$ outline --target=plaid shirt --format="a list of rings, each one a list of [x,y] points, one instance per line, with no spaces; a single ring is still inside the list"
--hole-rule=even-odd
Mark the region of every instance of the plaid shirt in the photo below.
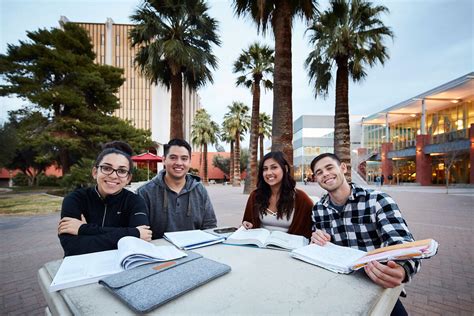
[[[398,206],[390,196],[384,193],[362,188],[352,183],[352,190],[342,212],[337,211],[330,203],[330,199],[328,194],[324,195],[318,203],[314,206],[312,214],[313,226],[313,231],[316,229],[324,230],[331,235],[331,242],[341,246],[345,246],[365,251],[373,250],[381,247],[413,241],[413,236],[409,231],[406,223],[402,216]],[[420,269],[420,260],[408,260],[401,263],[406,271],[406,275],[405,282],[409,281],[414,274]]]

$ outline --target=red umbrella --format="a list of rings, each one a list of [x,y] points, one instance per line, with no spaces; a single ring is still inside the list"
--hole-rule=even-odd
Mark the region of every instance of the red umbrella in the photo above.
[[[148,179],[149,181],[149,165],[150,161],[155,162],[162,162],[162,157],[156,155],[148,152],[146,153],[144,153],[134,156],[131,157],[132,161],[139,162],[145,162],[146,160],[147,164]]]

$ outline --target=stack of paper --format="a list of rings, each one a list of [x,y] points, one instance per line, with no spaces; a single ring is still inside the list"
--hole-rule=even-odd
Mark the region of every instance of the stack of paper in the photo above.
[[[188,250],[202,247],[222,242],[225,240],[225,237],[212,234],[199,230],[187,230],[189,231],[167,232],[164,234],[164,238],[179,248],[184,250]]]

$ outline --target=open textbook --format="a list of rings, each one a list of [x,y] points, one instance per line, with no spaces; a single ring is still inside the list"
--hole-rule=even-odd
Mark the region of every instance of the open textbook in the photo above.
[[[168,261],[187,256],[188,255],[172,246],[156,246],[139,238],[127,236],[120,239],[118,243],[118,249],[73,256],[65,257],[50,286],[50,292],[86,284],[94,283],[104,276],[116,273],[150,263]]]
[[[246,229],[242,226],[238,230],[228,237],[225,242],[226,244],[243,245],[255,245],[261,248],[269,248],[283,250],[290,250],[303,247],[308,244],[308,240],[302,236],[290,234],[279,231],[270,231],[264,228]]]
[[[329,242],[322,246],[313,244],[294,250],[289,254],[293,257],[324,268],[334,272],[347,274],[353,271],[361,268],[371,261],[376,261],[385,262],[391,260],[421,259],[433,257],[437,253],[438,243],[432,239],[423,240],[405,243],[380,248],[367,252],[347,247],[338,246]]]
[[[168,232],[164,233],[164,238],[179,248],[185,250],[189,250],[206,246],[222,242],[225,240],[225,236],[220,236],[200,230],[189,230],[187,231]]]

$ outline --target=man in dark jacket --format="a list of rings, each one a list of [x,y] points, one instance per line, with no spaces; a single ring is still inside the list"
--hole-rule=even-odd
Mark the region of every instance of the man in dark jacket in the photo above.
[[[143,197],[149,213],[150,223],[153,234],[153,239],[162,238],[165,232],[182,231],[186,230],[216,228],[217,222],[213,207],[207,192],[201,182],[199,177],[188,174],[191,162],[191,147],[185,140],[179,139],[174,139],[164,146],[164,160],[163,158],[164,169],[148,183],[138,189],[138,194]]]

